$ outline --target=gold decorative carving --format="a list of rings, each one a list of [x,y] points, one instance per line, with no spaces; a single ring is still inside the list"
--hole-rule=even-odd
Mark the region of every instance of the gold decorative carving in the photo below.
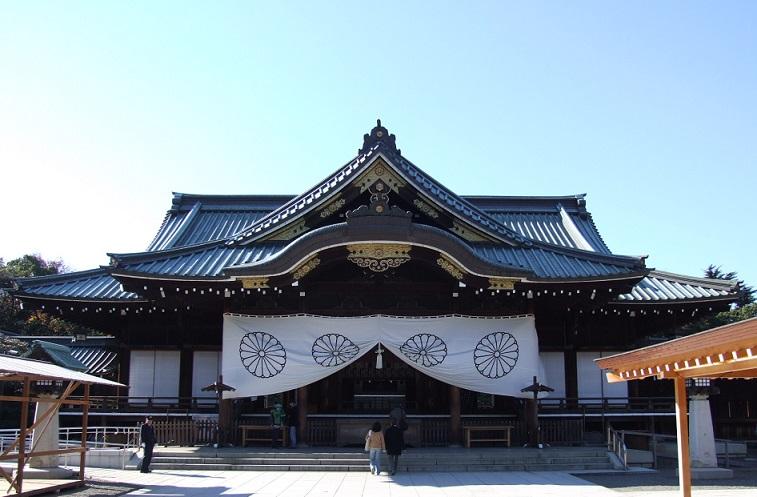
[[[451,276],[458,280],[462,280],[464,275],[463,271],[450,261],[443,257],[439,257],[437,260],[437,264],[443,269],[447,271]]]
[[[404,187],[407,183],[397,174],[382,160],[378,159],[369,169],[362,174],[353,182],[353,186],[359,187],[361,193],[365,192],[373,184],[380,180],[388,186],[394,193],[399,193],[399,188]]]
[[[313,257],[298,267],[293,273],[293,278],[296,280],[300,280],[316,267],[320,264],[321,260],[317,257]]]
[[[489,279],[489,290],[510,290],[514,289],[514,284],[521,280],[512,278],[502,278],[494,277]]]
[[[271,240],[290,240],[301,234],[307,230],[304,219],[302,219],[281,230],[274,233],[266,239]]]
[[[397,244],[386,244],[371,243],[367,244],[355,244],[346,246],[349,253],[346,258],[360,267],[366,268],[374,272],[383,272],[390,268],[394,268],[398,267],[411,259],[409,253],[411,249],[411,245]]]
[[[464,239],[468,241],[474,242],[478,242],[491,241],[491,239],[477,231],[456,221],[453,221],[452,231]]]
[[[343,197],[332,202],[322,210],[320,212],[320,218],[324,218],[328,217],[332,215],[345,205],[346,201]]]
[[[252,289],[269,288],[268,282],[270,278],[266,277],[249,277],[247,278],[239,278],[241,281],[244,289]]]
[[[421,200],[416,198],[413,202],[416,207],[422,212],[432,218],[436,219],[439,217],[439,213],[429,205]]]

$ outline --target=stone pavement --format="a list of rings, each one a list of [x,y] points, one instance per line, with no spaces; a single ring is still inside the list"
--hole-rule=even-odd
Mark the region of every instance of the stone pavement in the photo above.
[[[351,472],[201,471],[157,470],[149,474],[142,474],[136,471],[87,468],[86,479],[128,483],[139,488],[125,495],[156,497],[211,497],[220,496],[289,497],[535,497],[569,496],[586,497],[673,497],[679,494],[673,490],[649,491],[615,491],[564,472],[505,472],[399,473],[392,477],[384,475],[374,476],[368,472],[362,473]],[[694,490],[694,497],[755,497],[757,490],[748,488],[733,489],[718,489]]]

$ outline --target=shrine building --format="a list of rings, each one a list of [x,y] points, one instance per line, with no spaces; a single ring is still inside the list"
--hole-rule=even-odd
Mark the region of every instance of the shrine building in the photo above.
[[[646,344],[648,339],[705,315],[725,310],[737,299],[732,282],[673,274],[648,267],[643,257],[616,254],[606,245],[587,208],[585,196],[463,196],[452,191],[403,156],[394,137],[380,122],[364,137],[358,155],[300,195],[213,195],[176,193],[159,229],[143,253],[111,253],[109,265],[86,271],[17,280],[14,295],[28,309],[40,309],[115,336],[118,365],[112,379],[128,385],[128,389],[104,390],[89,414],[93,424],[132,424],[145,414],[198,419],[218,417],[231,441],[237,424],[266,424],[273,403],[298,401],[302,443],[313,445],[351,445],[356,432],[400,406],[407,412],[409,445],[421,446],[458,444],[465,426],[505,422],[513,426],[516,441],[526,440],[528,428],[525,416],[533,382],[553,389],[538,399],[543,441],[551,443],[580,443],[600,437],[608,420],[620,425],[645,428],[674,425],[672,392],[661,382],[608,383],[593,360]],[[220,379],[231,388],[218,403],[215,392],[202,389]],[[715,408],[716,423],[728,423],[725,404]],[[738,400],[726,391],[723,403]],[[721,426],[719,435],[734,435]]]

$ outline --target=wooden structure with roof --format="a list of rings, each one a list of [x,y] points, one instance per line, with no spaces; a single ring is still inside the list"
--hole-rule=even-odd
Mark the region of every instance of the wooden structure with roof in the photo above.
[[[667,342],[596,360],[596,364],[606,372],[610,382],[639,380],[649,377],[673,380],[675,387],[679,472],[681,495],[691,497],[691,482],[686,385],[686,380],[699,378],[716,379],[757,379],[757,318],[752,318]]]
[[[16,471],[13,475],[0,467],[0,472],[9,485],[7,493],[14,491],[16,495],[31,495],[50,492],[84,484],[84,471],[86,458],[90,384],[98,384],[119,387],[121,384],[45,362],[0,355],[0,382],[21,382],[22,388],[21,395],[1,395],[0,402],[19,402],[21,406],[18,437],[0,455],[0,461],[11,460],[17,461]],[[34,430],[44,431],[46,426],[64,403],[81,406],[82,418],[81,424],[82,428],[81,445],[77,447],[43,451],[37,451],[34,446],[27,452],[26,443],[27,435]],[[80,457],[78,480],[70,481],[57,480],[49,482],[35,482],[34,488],[24,491],[24,469],[31,457],[69,454],[78,453]],[[66,383],[60,395],[51,403],[49,399],[41,399],[32,394],[33,383],[50,381]],[[30,403],[42,402],[51,404],[44,413],[37,417],[32,425],[28,424]],[[83,397],[78,400],[70,397],[79,387],[83,387]]]
[[[420,316],[463,314],[480,316],[535,315],[540,353],[549,377],[539,379],[555,388],[554,414],[567,413],[564,423],[572,423],[587,398],[604,407],[614,395],[626,399],[659,395],[650,384],[637,391],[611,391],[590,362],[597,357],[628,349],[635,342],[707,314],[727,309],[736,296],[731,282],[678,275],[648,268],[644,257],[620,255],[609,250],[586,207],[585,195],[538,197],[458,195],[408,160],[397,146],[396,139],[379,120],[351,160],[300,195],[218,195],[174,194],[172,205],[145,252],[110,255],[110,265],[86,271],[16,281],[14,296],[28,308],[41,309],[114,335],[119,342],[120,381],[130,383],[130,391],[120,391],[118,414],[143,413],[162,403],[191,413],[210,404],[200,389],[218,378],[224,313],[278,315],[299,313],[344,317],[377,314]],[[420,444],[459,443],[460,423],[475,423],[481,416],[506,417],[516,423],[521,406],[511,398],[488,398],[453,387],[414,371],[388,354],[384,370],[373,369],[368,358],[288,395],[300,398],[305,437],[318,434],[318,443],[335,444],[333,422],[341,416],[384,412],[380,398],[402,398],[409,412],[418,417],[429,437]],[[243,416],[266,413],[266,399],[258,399],[241,406]],[[377,402],[357,402],[373,395]],[[555,428],[555,436],[568,432]]]

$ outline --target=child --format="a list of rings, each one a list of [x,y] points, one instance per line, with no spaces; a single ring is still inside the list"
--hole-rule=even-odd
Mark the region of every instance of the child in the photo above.
[[[385,443],[381,428],[381,424],[378,422],[374,422],[371,429],[367,434],[365,440],[366,440],[365,447],[369,452],[371,474],[380,475],[380,453],[385,450]]]

